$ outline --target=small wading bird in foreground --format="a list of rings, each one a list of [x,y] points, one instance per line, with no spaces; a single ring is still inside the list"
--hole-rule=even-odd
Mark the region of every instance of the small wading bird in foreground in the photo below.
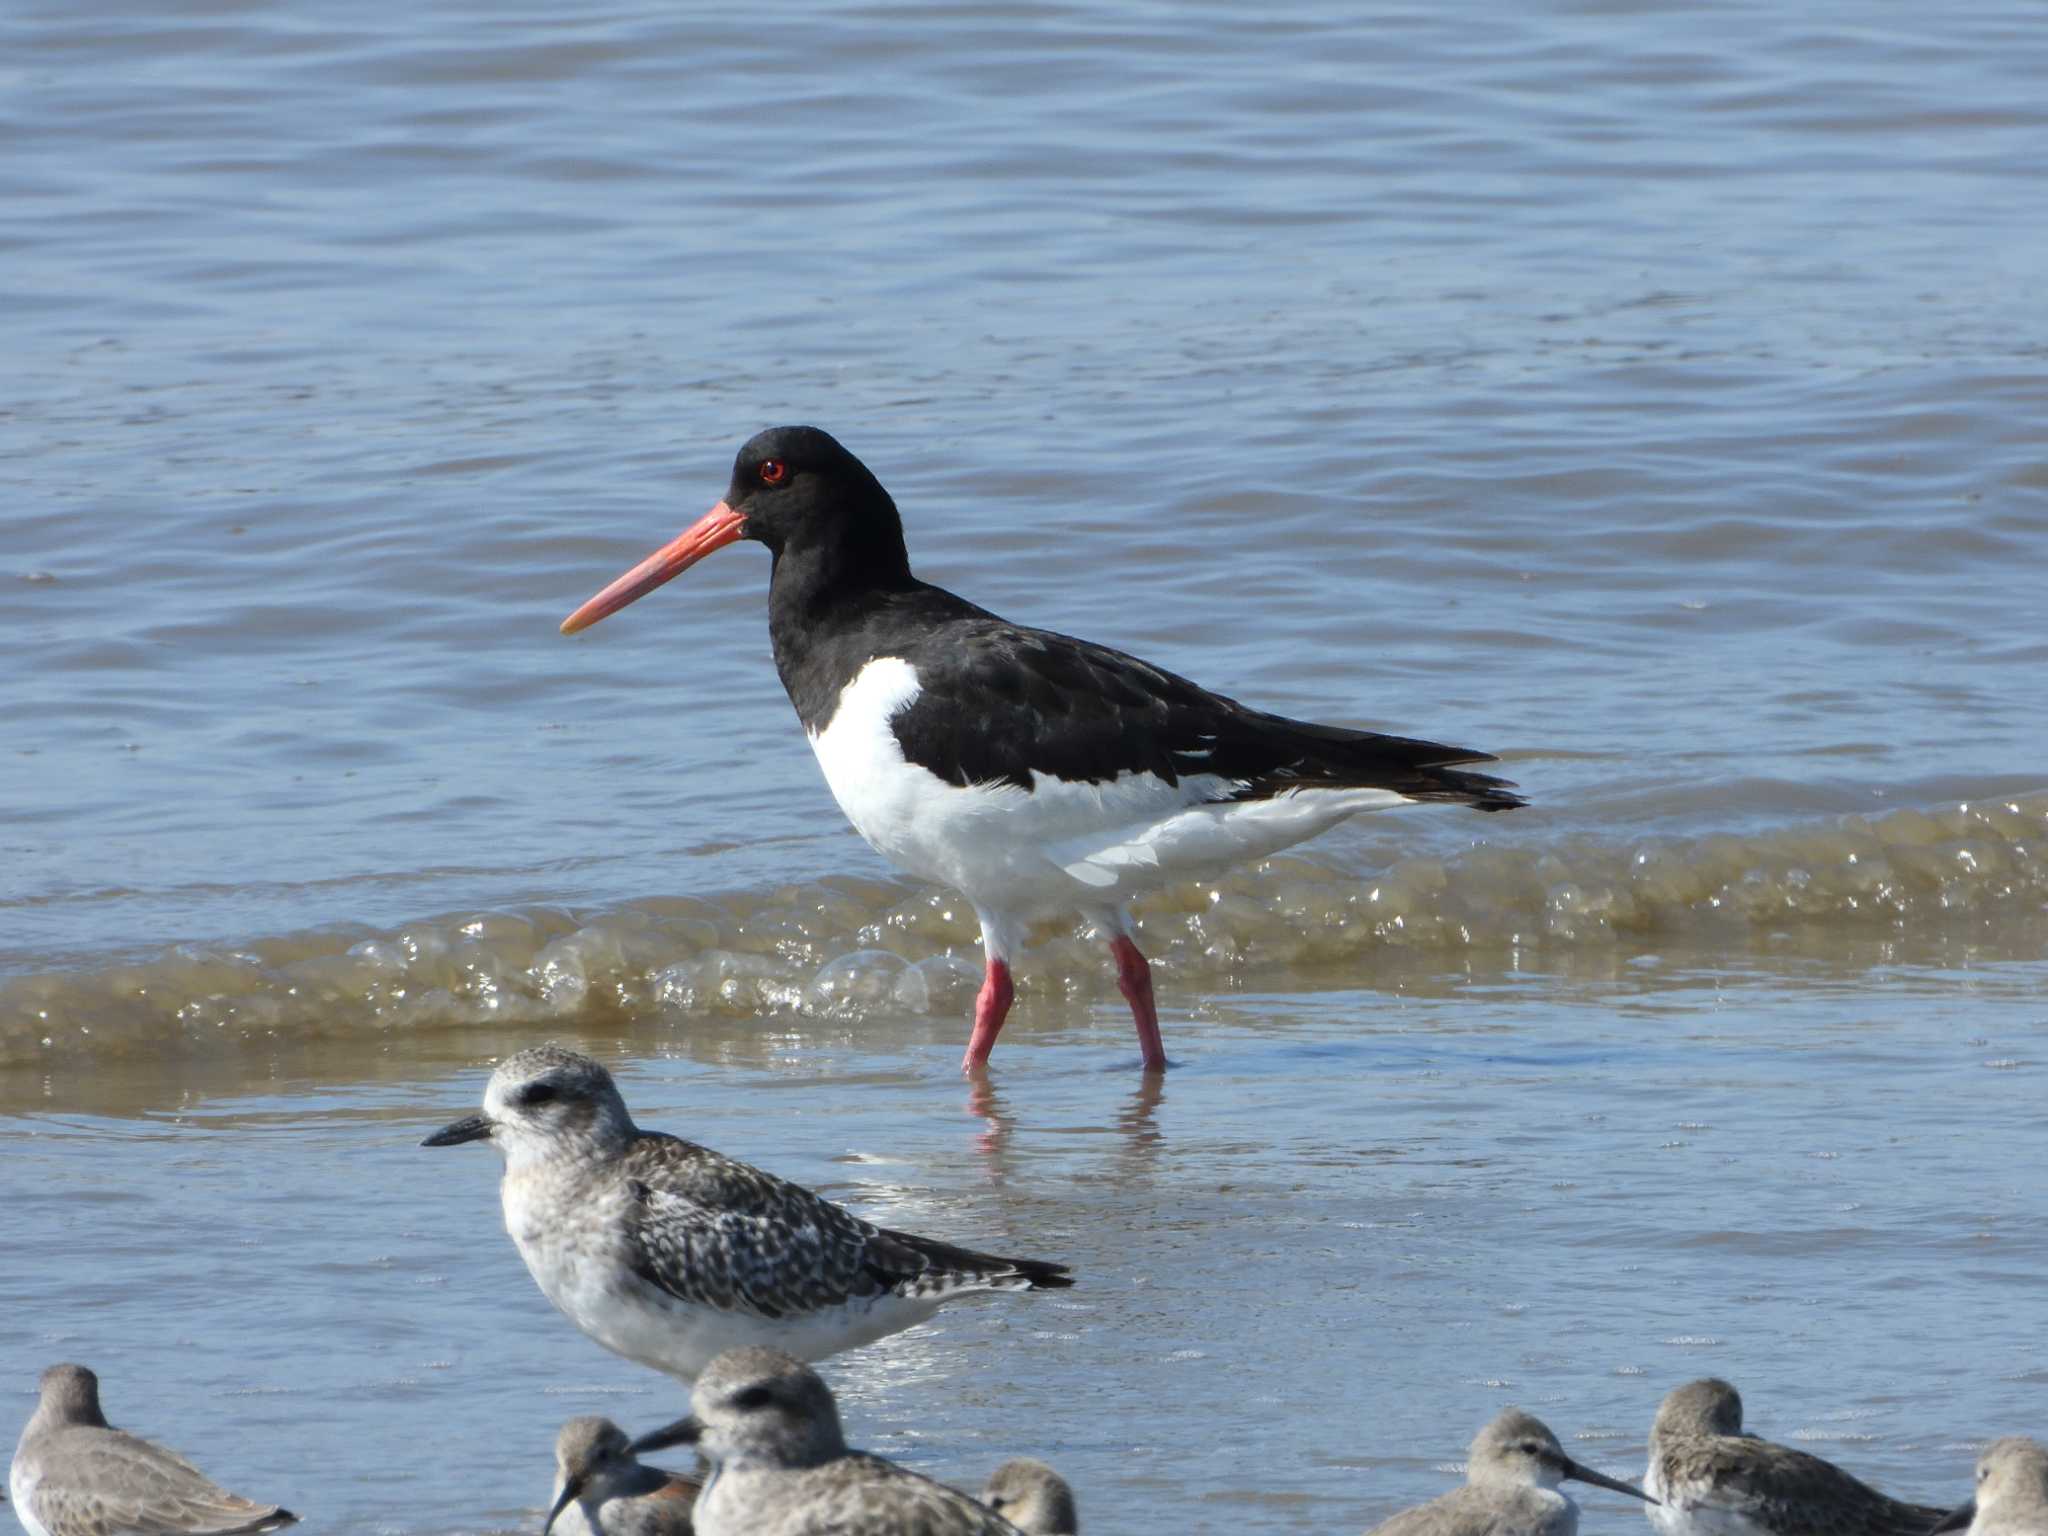
[[[568,1420],[559,1431],[556,1444],[557,1475],[552,1503],[542,1536],[692,1536],[691,1510],[701,1486],[694,1480],[645,1465],[631,1453],[629,1437],[612,1420],[599,1416],[584,1416]]]
[[[1974,1497],[1943,1518],[1929,1534],[1965,1530],[1969,1536],[2048,1536],[2048,1449],[2028,1438],[2015,1436],[1994,1441],[1978,1458]]]
[[[1660,1536],[1925,1536],[1946,1511],[1892,1499],[1822,1458],[1745,1433],[1741,1395],[1725,1380],[1707,1377],[1672,1390],[1660,1404],[1651,1433],[1645,1485],[1659,1502],[1648,1514]]]
[[[1130,655],[1050,631],[1020,627],[912,575],[897,507],[874,474],[828,434],[812,427],[775,427],[741,447],[725,497],[685,532],[599,592],[561,624],[566,635],[586,628],[663,584],[718,548],[744,538],[765,544],[773,557],[767,617],[776,667],[837,801],[858,832],[892,865],[964,892],[980,919],[986,965],[963,1071],[985,1066],[1013,999],[1012,959],[1032,923],[1080,914],[1106,934],[1148,1071],[1166,1067],[1148,963],[1135,944],[1128,904],[1141,893],[1276,853],[1363,811],[1433,801],[1498,812],[1525,804],[1506,781],[1459,767],[1495,759],[1472,749],[1296,720],[1252,709]]]
[[[715,1468],[694,1510],[697,1536],[1020,1536],[1016,1526],[965,1494],[871,1454],[847,1449],[832,1392],[811,1368],[774,1349],[748,1348],[728,1352],[710,1363],[692,1390],[692,1415],[634,1441],[636,1455],[683,1444],[697,1447]]]
[[[482,1114],[458,1120],[425,1140],[427,1147],[489,1140],[504,1158],[501,1197],[506,1228],[542,1293],[587,1336],[616,1353],[689,1382],[720,1352],[744,1344],[769,1344],[802,1358],[820,1358],[915,1325],[955,1298],[986,1293],[1065,1288],[1073,1284],[1063,1264],[999,1257],[872,1225],[809,1190],[685,1140],[636,1127],[611,1076],[599,1062],[555,1044],[515,1052],[496,1068],[485,1089]]]
[[[1468,1451],[1467,1484],[1424,1504],[1401,1511],[1372,1529],[1367,1536],[1576,1536],[1579,1507],[1558,1488],[1564,1480],[1578,1480],[1649,1502],[1643,1491],[1585,1467],[1566,1454],[1552,1431],[1544,1423],[1517,1408],[1505,1409],[1474,1438]]]
[[[101,1410],[96,1373],[76,1364],[57,1364],[42,1372],[38,1405],[23,1432],[11,1464],[9,1486],[15,1512],[31,1536],[249,1536],[290,1526],[298,1517],[277,1505],[262,1505],[220,1488],[182,1457],[164,1447],[110,1426]]]
[[[1078,1536],[1078,1522],[1075,1498],[1068,1483],[1045,1462],[1031,1458],[1016,1458],[999,1465],[990,1476],[980,1496],[983,1503],[1030,1536]]]

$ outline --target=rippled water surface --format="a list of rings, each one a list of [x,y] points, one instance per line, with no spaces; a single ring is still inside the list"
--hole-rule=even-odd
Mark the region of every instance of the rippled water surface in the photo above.
[[[2048,1035],[2048,571],[2047,37],[2033,8],[1513,7],[842,5],[687,11],[171,3],[13,7],[0,22],[0,324],[0,1242],[0,1402],[58,1357],[98,1366],[113,1414],[333,1531],[537,1530],[554,1425],[592,1408],[641,1424],[679,1409],[679,1389],[602,1354],[547,1310],[496,1224],[493,1158],[412,1145],[474,1101],[491,1058],[545,1036],[582,1041],[616,1064],[645,1119],[828,1189],[890,1223],[1075,1263],[1076,1290],[974,1307],[829,1366],[856,1440],[963,1481],[1024,1450],[1071,1472],[1094,1531],[1354,1530],[1451,1482],[1469,1434],[1504,1401],[1533,1407],[1593,1466],[1635,1475],[1657,1396],[1708,1371],[1743,1387],[1754,1423],[1931,1503],[1961,1498],[1976,1441],[2047,1427],[2040,1061]],[[978,962],[970,913],[883,868],[832,806],[768,662],[761,550],[744,544],[573,642],[554,627],[581,598],[715,501],[746,435],[794,419],[834,430],[896,493],[919,571],[1013,617],[1113,642],[1262,706],[1492,749],[1535,802],[1514,816],[1389,815],[1141,909],[1178,1070],[1145,1094],[1108,966],[1082,936],[1053,933],[1029,956],[989,1098],[953,1075]],[[1637,1529],[1639,1512],[1592,1493],[1588,1527]]]

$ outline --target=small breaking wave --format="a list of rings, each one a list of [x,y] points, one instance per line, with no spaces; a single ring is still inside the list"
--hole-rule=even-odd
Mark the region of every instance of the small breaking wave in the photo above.
[[[182,947],[143,964],[31,975],[0,986],[0,1065],[267,1041],[316,1040],[483,1025],[567,1028],[653,1015],[686,1029],[692,1019],[797,1016],[849,1020],[876,1013],[966,1014],[980,975],[979,933],[970,908],[954,894],[894,882],[828,879],[762,892],[641,903],[593,916],[552,908],[431,918],[388,933],[319,930],[228,948]],[[1138,908],[1148,954],[1181,988],[1359,984],[1398,953],[1511,955],[1531,963],[1601,948],[1749,946],[1758,935],[1791,932],[1847,943],[1859,938],[1957,939],[2039,955],[2048,929],[2048,791],[2028,797],[1836,820],[1753,835],[1625,845],[1584,840],[1544,847],[1482,844],[1449,859],[1410,859],[1367,879],[1306,857],[1286,857],[1151,899]],[[1020,966],[1020,982],[1083,1000],[1110,993],[1114,981],[1089,934],[1052,934]]]

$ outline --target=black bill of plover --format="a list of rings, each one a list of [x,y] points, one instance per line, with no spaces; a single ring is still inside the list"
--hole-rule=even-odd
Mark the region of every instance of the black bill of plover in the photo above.
[[[1000,1465],[990,1476],[980,1496],[984,1504],[1030,1536],[1078,1536],[1078,1523],[1075,1499],[1070,1485],[1045,1462],[1031,1458],[1015,1458]]]
[[[1945,1516],[1928,1534],[1965,1530],[1969,1536],[2048,1536],[2048,1448],[2033,1440],[2016,1436],[1999,1439],[1987,1447],[1976,1464],[1974,1497]]]
[[[1707,1377],[1674,1389],[1661,1401],[1651,1433],[1645,1485],[1659,1502],[1648,1515],[1662,1536],[1923,1536],[1947,1511],[1892,1499],[1822,1458],[1745,1433],[1741,1397],[1731,1383]]]
[[[1479,1432],[1468,1449],[1467,1484],[1422,1505],[1403,1510],[1373,1528],[1369,1536],[1576,1536],[1579,1506],[1558,1488],[1564,1480],[1580,1481],[1649,1502],[1649,1496],[1633,1486],[1590,1469],[1567,1455],[1554,1433],[1539,1420],[1517,1408],[1507,1408]]]
[[[694,1513],[698,1536],[824,1536],[828,1533],[856,1533],[860,1536],[1018,1536],[1018,1528],[979,1502],[945,1485],[873,1455],[847,1449],[832,1392],[811,1368],[781,1351],[751,1347],[729,1351],[710,1363],[693,1386],[691,1416],[636,1440],[632,1449],[641,1454],[679,1445],[696,1446],[714,1465]]]
[[[97,1376],[83,1365],[57,1364],[42,1372],[39,1402],[18,1443],[10,1469],[9,1488],[16,1515],[31,1536],[230,1536],[278,1530],[299,1518],[281,1506],[260,1504],[220,1488],[182,1457],[164,1447],[110,1426],[100,1407]]]
[[[557,1471],[552,1502],[543,1536],[692,1536],[691,1510],[700,1488],[698,1481],[640,1463],[631,1451],[629,1437],[612,1420],[599,1416],[581,1416],[565,1422],[558,1434],[555,1448]]]
[[[1495,760],[1475,749],[1295,720],[1248,707],[1125,653],[1046,630],[1022,628],[912,575],[899,510],[874,474],[828,433],[794,425],[760,432],[739,450],[725,498],[680,536],[603,589],[561,624],[572,634],[623,608],[726,544],[750,538],[772,553],[768,622],[775,664],[835,798],[855,829],[892,865],[964,892],[980,919],[986,966],[963,1071],[985,1065],[1013,999],[1011,962],[1033,924],[1082,916],[1106,936],[1148,1071],[1166,1067],[1149,966],[1136,944],[1128,903],[1145,892],[1267,857],[1365,811],[1430,802],[1501,812],[1525,804],[1508,782],[1461,766]]]
[[[1066,1265],[995,1256],[876,1226],[802,1187],[679,1138],[637,1128],[610,1074],[596,1060],[552,1044],[521,1050],[496,1067],[485,1090],[482,1114],[457,1121],[424,1141],[430,1147],[489,1140],[505,1159],[501,1193],[505,1224],[530,1272],[548,1299],[593,1340],[627,1358],[691,1381],[714,1356],[739,1345],[763,1344],[814,1360],[916,1325],[955,1297],[1071,1286]]]

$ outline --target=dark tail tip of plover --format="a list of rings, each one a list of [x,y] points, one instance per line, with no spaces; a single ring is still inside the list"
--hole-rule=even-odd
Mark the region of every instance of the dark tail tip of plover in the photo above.
[[[1027,1283],[1029,1289],[1058,1289],[1071,1288],[1075,1283],[1068,1265],[1046,1261],[1028,1260],[1011,1260],[1012,1267]]]

